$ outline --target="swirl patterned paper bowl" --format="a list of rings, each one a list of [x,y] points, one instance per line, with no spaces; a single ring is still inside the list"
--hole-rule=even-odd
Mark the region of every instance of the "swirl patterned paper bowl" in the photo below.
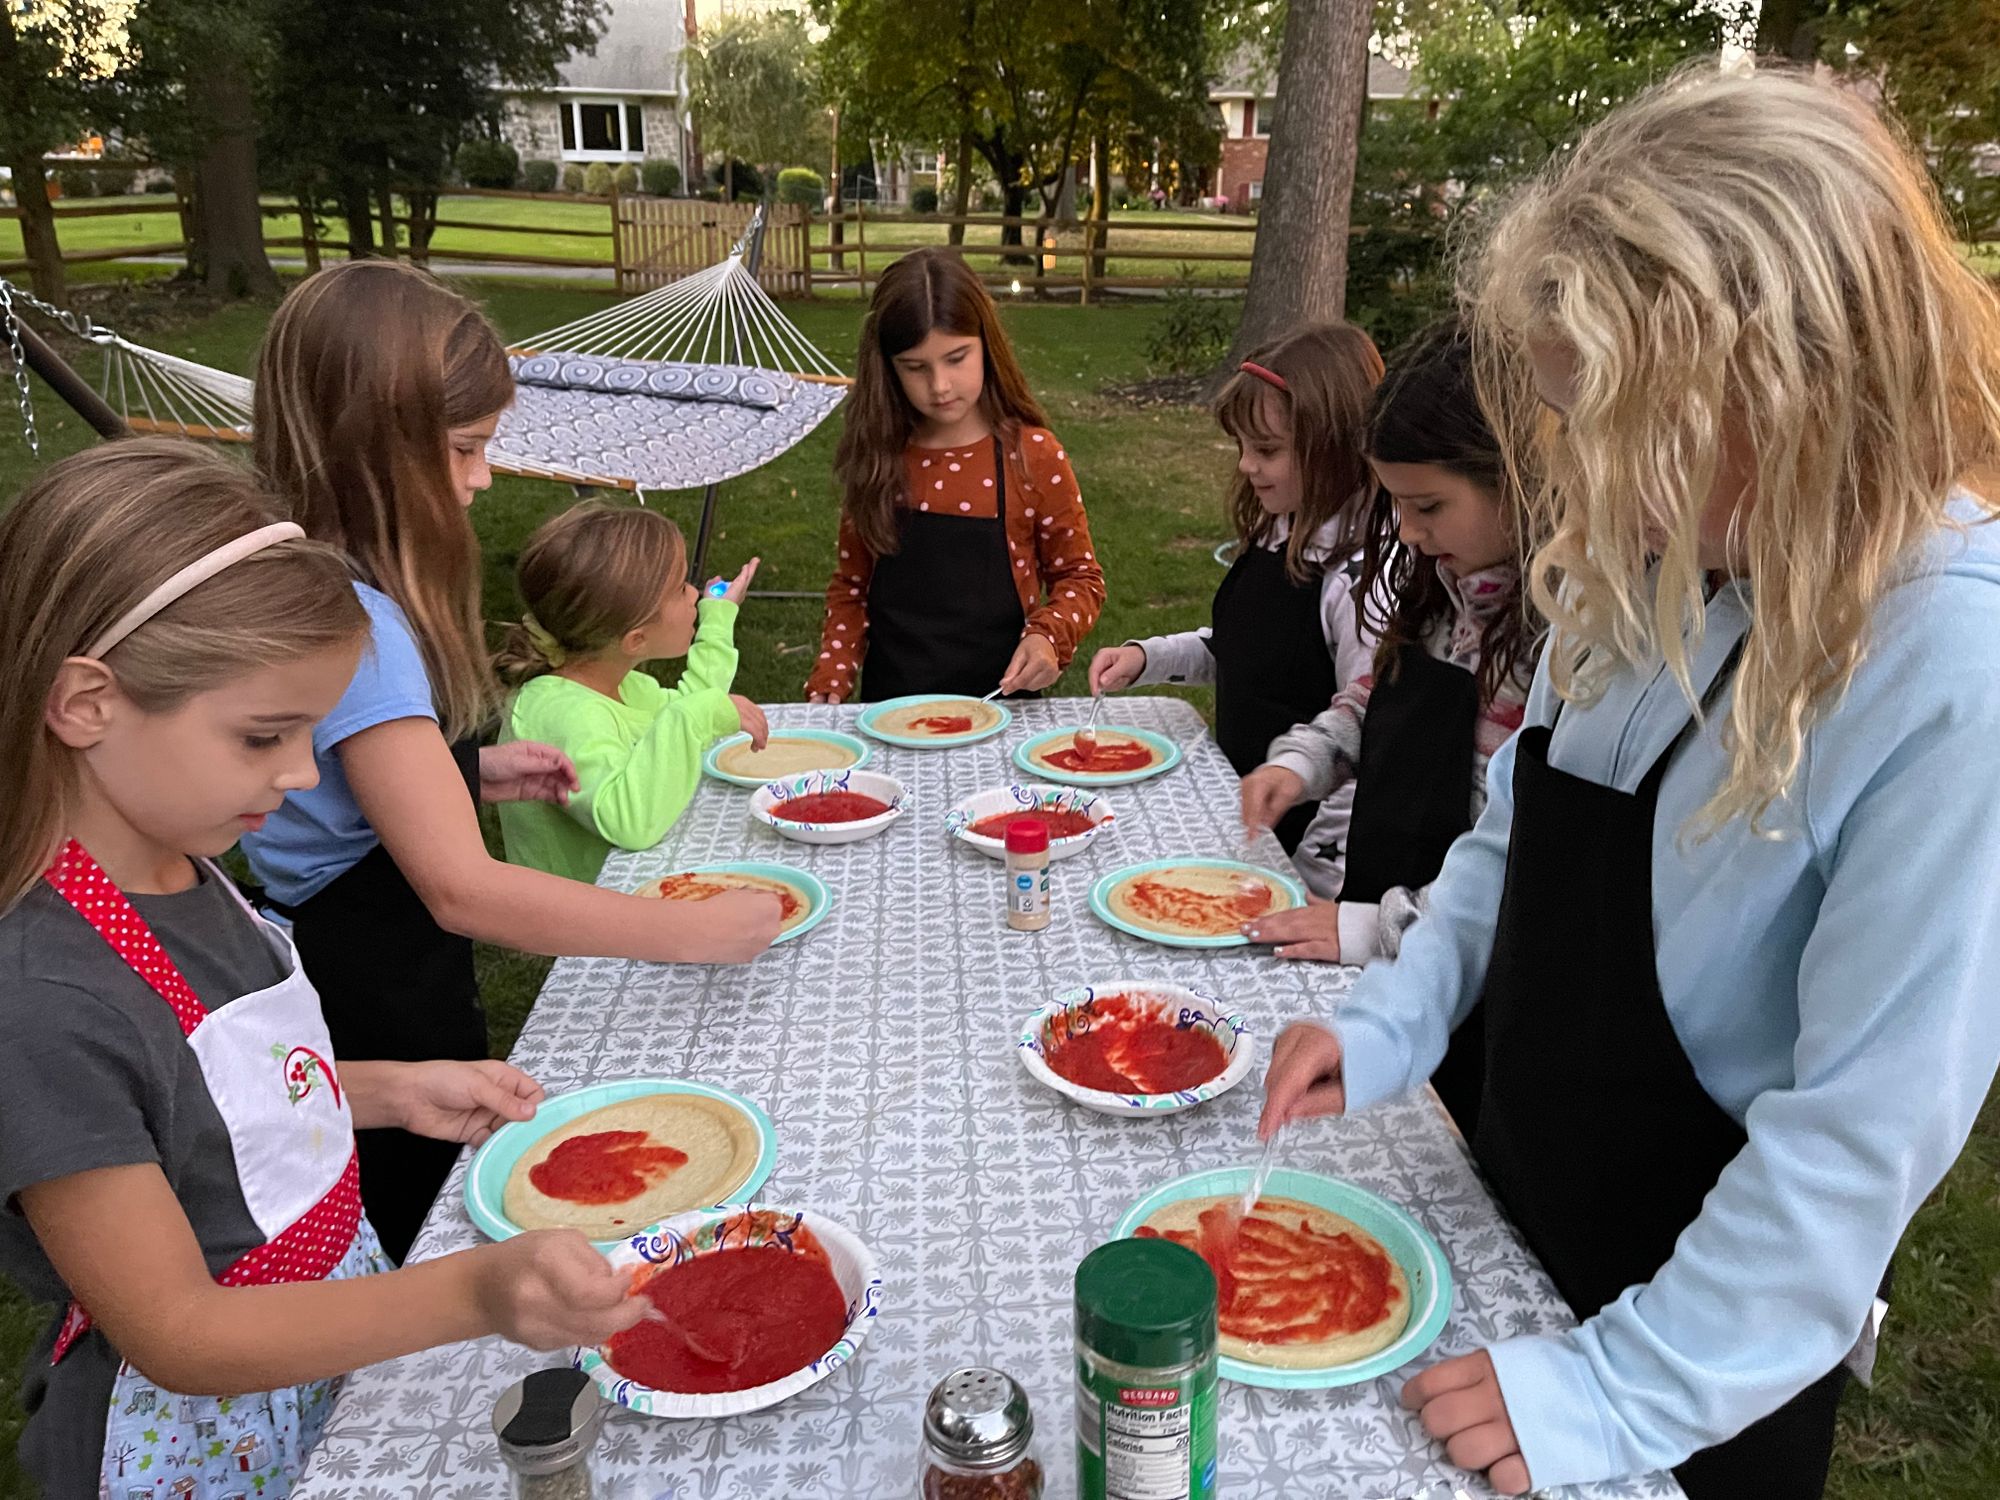
[[[1230,1012],[1219,1000],[1195,990],[1159,981],[1132,979],[1099,981],[1058,994],[1025,1019],[1016,1042],[1017,1057],[1032,1078],[1094,1112],[1127,1117],[1156,1117],[1187,1110],[1227,1092],[1247,1076],[1255,1062],[1256,1040],[1242,1016]],[[1223,1048],[1228,1063],[1221,1074],[1194,1088],[1165,1094],[1125,1094],[1087,1088],[1059,1075],[1049,1066],[1046,1056],[1052,1036],[1083,1034],[1089,1030],[1090,1008],[1099,997],[1139,994],[1158,1001],[1160,1012],[1180,1026],[1208,1028]]]
[[[1082,851],[1116,820],[1109,803],[1103,796],[1078,788],[1028,783],[1018,783],[978,792],[955,805],[945,816],[944,825],[950,835],[994,859],[1005,859],[1005,841],[972,832],[972,825],[992,816],[1037,808],[1048,808],[1082,813],[1093,821],[1087,832],[1050,840],[1050,859],[1062,859]]]
[[[858,842],[886,829],[900,818],[905,808],[906,790],[900,781],[884,774],[850,769],[831,771],[815,771],[761,785],[751,798],[751,816],[788,839],[807,844],[828,845]],[[889,804],[889,811],[870,818],[830,823],[801,822],[785,817],[785,802],[804,796],[849,790]]]
[[[739,1391],[705,1394],[659,1391],[623,1376],[610,1366],[601,1348],[578,1348],[571,1364],[591,1377],[608,1400],[641,1414],[669,1418],[711,1418],[743,1414],[776,1405],[821,1381],[850,1360],[878,1313],[883,1283],[874,1254],[850,1229],[811,1210],[754,1205],[692,1211],[669,1219],[623,1241],[606,1256],[615,1271],[635,1272],[644,1266],[675,1266],[703,1254],[736,1253],[773,1246],[793,1253],[792,1235],[803,1225],[826,1251],[831,1271],[848,1305],[847,1325],[826,1353],[781,1379]]]

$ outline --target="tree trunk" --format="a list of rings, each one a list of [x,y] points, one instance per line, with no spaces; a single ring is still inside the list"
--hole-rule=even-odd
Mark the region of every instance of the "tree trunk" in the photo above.
[[[398,229],[393,190],[385,178],[378,181],[376,188],[377,214],[381,228],[379,239],[381,252],[387,259],[396,259],[398,255]]]
[[[1360,116],[1355,100],[1366,93],[1367,41],[1372,25],[1372,0],[1291,0],[1283,33],[1276,91],[1280,104],[1270,140],[1264,195],[1243,313],[1231,354],[1209,381],[1212,395],[1249,350],[1289,329],[1343,317],[1351,200],[1354,185]]]
[[[433,189],[412,190],[406,194],[410,259],[417,265],[427,267],[429,260],[428,246],[434,233],[439,194]]]
[[[955,153],[956,175],[950,212],[957,221],[949,227],[948,244],[961,246],[965,240],[966,227],[963,221],[970,211],[970,198],[973,175],[974,148],[969,124],[962,124]]]
[[[281,287],[265,251],[256,157],[257,122],[250,84],[238,67],[220,59],[188,82],[198,94],[196,117],[207,121],[208,131],[195,166],[197,231],[207,288],[237,296],[256,294],[276,296]]]
[[[348,227],[348,256],[350,260],[372,257],[375,251],[372,208],[366,181],[357,175],[351,174],[341,183],[338,194],[342,215]]]
[[[302,248],[306,276],[318,274],[321,268],[321,261],[319,237],[321,227],[317,215],[317,205],[315,195],[302,189],[297,196],[297,209],[301,226]]]
[[[1110,171],[1110,145],[1107,130],[1101,125],[1093,135],[1091,148],[1092,154],[1093,195],[1089,217],[1093,226],[1087,235],[1087,245],[1092,251],[1090,278],[1100,281],[1105,277],[1107,257],[1105,251],[1111,195],[1109,183]]]
[[[31,262],[30,279],[34,294],[55,305],[66,305],[66,277],[57,236],[55,217],[48,195],[45,171],[39,154],[25,152],[7,164],[11,167],[25,257]]]
[[[842,164],[840,146],[841,109],[837,103],[832,109],[831,180],[831,199],[829,216],[828,243],[831,250],[829,270],[836,273],[843,271],[845,258],[840,249],[844,241]]]

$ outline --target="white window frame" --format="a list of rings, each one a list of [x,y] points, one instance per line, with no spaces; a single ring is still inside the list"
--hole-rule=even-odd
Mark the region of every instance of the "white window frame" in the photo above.
[[[1247,187],[1247,202],[1259,202],[1263,196],[1264,182],[1262,177],[1248,182]]]
[[[562,159],[566,162],[605,162],[609,163],[642,162],[648,154],[642,149],[628,149],[627,109],[635,107],[641,111],[642,123],[645,100],[638,98],[615,96],[564,95],[557,98],[558,109],[568,113],[572,136],[579,144],[575,149],[563,148]],[[580,146],[583,136],[580,112],[582,106],[608,107],[615,111],[621,149],[609,151],[591,150]]]
[[[940,167],[940,153],[936,151],[917,150],[910,154],[910,172],[936,174]]]
[[[1277,102],[1275,96],[1268,99],[1261,98],[1254,101],[1253,131],[1251,138],[1258,139],[1268,139],[1271,133],[1271,120],[1275,113]]]

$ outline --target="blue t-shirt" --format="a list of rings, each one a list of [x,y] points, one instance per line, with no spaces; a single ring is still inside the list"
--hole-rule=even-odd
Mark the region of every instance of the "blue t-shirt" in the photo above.
[[[359,582],[354,587],[370,618],[371,646],[362,655],[353,680],[332,712],[313,731],[319,781],[315,788],[290,793],[261,830],[244,836],[242,847],[256,878],[275,900],[286,905],[301,905],[366,856],[380,842],[355,799],[335,748],[347,738],[382,723],[405,718],[437,719],[422,654],[404,613],[388,595]]]

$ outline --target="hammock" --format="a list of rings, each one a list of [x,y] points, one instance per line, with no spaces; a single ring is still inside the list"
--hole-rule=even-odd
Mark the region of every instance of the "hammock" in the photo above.
[[[742,238],[716,266],[580,320],[526,338],[508,349],[517,384],[516,402],[503,416],[487,455],[495,472],[636,492],[704,488],[703,541],[712,521],[715,486],[771,461],[810,434],[843,399],[849,382],[788,320],[756,280],[765,216],[760,206]],[[249,441],[253,390],[251,380],[134,343],[84,317],[62,312],[0,277],[0,344],[14,344],[24,429],[35,444],[13,306],[31,305],[104,353],[96,391],[131,430],[236,442]]]

